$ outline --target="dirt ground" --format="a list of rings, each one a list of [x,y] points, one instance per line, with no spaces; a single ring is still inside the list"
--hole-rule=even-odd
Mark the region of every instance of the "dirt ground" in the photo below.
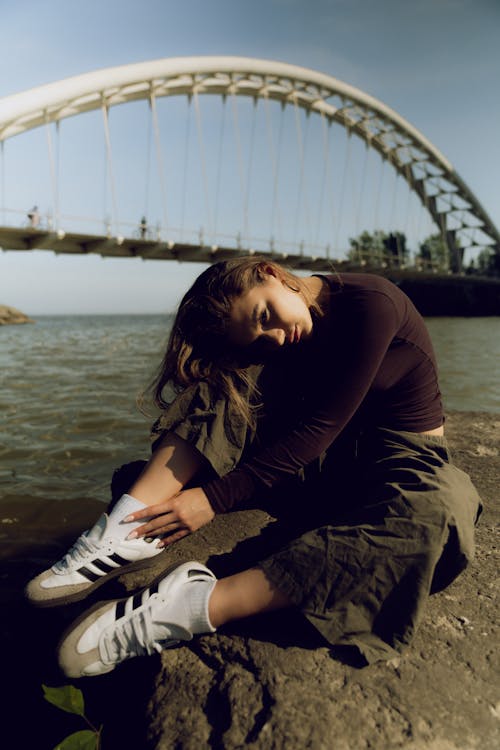
[[[500,451],[500,415],[455,412],[448,416],[447,431],[456,463],[471,475],[486,505],[477,529],[476,560],[448,589],[430,598],[424,619],[412,645],[399,659],[362,668],[331,653],[299,619],[286,613],[254,619],[153,657],[125,662],[113,674],[73,682],[83,690],[90,719],[104,725],[102,750],[200,750],[204,748],[276,750],[393,750],[496,750],[500,745],[500,646],[498,634],[498,546]],[[92,523],[102,505],[88,501],[77,512],[59,503],[40,509],[14,507],[7,498],[0,501],[0,531],[3,668],[3,747],[40,750],[52,748],[69,733],[85,727],[79,718],[59,711],[43,701],[41,683],[56,687],[68,683],[55,665],[54,648],[63,629],[87,604],[42,611],[31,609],[22,599],[23,583],[63,552],[76,533]],[[222,571],[232,549],[256,549],[260,529],[273,520],[262,511],[252,509],[218,517],[213,524],[170,548],[149,574],[149,579],[176,560],[199,559]],[[99,597],[109,599],[148,581],[137,574],[100,589]]]

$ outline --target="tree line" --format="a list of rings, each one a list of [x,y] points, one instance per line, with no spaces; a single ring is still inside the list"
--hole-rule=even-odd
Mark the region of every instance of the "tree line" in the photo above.
[[[447,273],[460,270],[469,275],[500,277],[500,254],[492,248],[485,248],[463,268],[457,269],[456,257],[451,259],[449,249],[445,239],[439,234],[430,235],[421,242],[416,253],[409,248],[405,234],[399,231],[385,232],[378,230],[371,232],[365,230],[356,237],[349,238],[350,247],[347,256],[349,261],[358,265],[386,268],[411,268],[421,271],[430,271],[440,273]],[[461,257],[460,247],[458,251]]]

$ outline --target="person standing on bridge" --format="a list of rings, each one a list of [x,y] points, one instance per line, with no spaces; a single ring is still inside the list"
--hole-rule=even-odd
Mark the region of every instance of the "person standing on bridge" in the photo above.
[[[450,584],[473,555],[473,529],[482,505],[469,477],[452,463],[444,434],[444,420],[434,352],[423,320],[408,298],[390,281],[374,275],[339,274],[299,278],[272,261],[250,257],[216,263],[199,276],[180,304],[162,363],[151,390],[162,412],[153,429],[153,453],[149,462],[119,470],[114,483],[115,503],[57,564],[27,584],[27,596],[35,605],[48,606],[80,600],[115,575],[147,565],[166,547],[210,523],[216,515],[258,503],[279,519],[261,534],[262,545],[270,541],[275,546],[244,569],[218,579],[210,568],[197,560],[180,565],[135,597],[96,605],[70,626],[59,646],[59,663],[69,677],[104,674],[125,659],[175,645],[241,618],[286,607],[302,614],[330,646],[353,647],[368,663],[396,655],[410,642],[429,594]]]
[[[38,228],[40,223],[40,214],[37,205],[34,205],[27,214],[27,216],[29,223],[32,228]]]

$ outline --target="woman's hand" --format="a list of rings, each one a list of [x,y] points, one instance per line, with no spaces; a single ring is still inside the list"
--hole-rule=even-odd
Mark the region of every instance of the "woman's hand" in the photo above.
[[[186,536],[212,521],[215,515],[206,495],[200,487],[182,491],[167,501],[145,507],[145,508],[126,517],[126,522],[138,521],[144,518],[149,519],[145,524],[134,529],[127,538],[167,536],[158,542],[158,547],[168,545]]]

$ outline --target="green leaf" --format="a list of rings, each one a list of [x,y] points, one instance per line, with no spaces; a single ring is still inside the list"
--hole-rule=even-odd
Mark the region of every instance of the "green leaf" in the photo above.
[[[90,730],[82,730],[68,736],[53,749],[56,750],[96,750],[98,746],[98,735],[94,732]]]
[[[71,685],[64,686],[55,688],[42,685],[44,696],[46,700],[62,710],[71,713],[84,717],[84,700],[82,692]]]

